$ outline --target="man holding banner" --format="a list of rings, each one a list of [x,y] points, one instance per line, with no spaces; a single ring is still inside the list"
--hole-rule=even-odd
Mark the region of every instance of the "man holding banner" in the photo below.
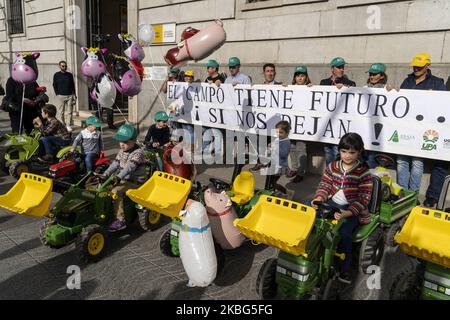
[[[446,91],[446,87],[443,79],[433,76],[429,69],[431,62],[431,56],[427,53],[418,53],[413,59],[410,65],[413,69],[413,73],[409,74],[400,87],[402,89],[427,90]],[[397,166],[398,182],[400,186],[419,192],[421,180],[424,169],[424,163],[422,158],[399,155],[397,159]],[[433,168],[431,173],[430,184],[426,193],[426,199],[423,204],[428,207],[435,207],[445,178],[448,172],[448,162],[435,160],[433,163]]]

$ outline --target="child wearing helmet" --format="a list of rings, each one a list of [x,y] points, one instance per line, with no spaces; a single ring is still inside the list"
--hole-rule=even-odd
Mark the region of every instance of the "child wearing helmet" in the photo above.
[[[136,139],[138,134],[136,128],[130,124],[124,124],[119,129],[117,133],[113,138],[119,142],[120,150],[116,157],[116,158],[102,176],[105,178],[112,175],[116,177],[116,183],[112,191],[114,193],[118,196],[114,203],[114,211],[116,218],[109,227],[109,231],[117,231],[125,228],[124,205],[123,199],[127,190],[138,188],[140,184],[144,183],[147,177],[146,168],[147,159],[143,151],[136,143]]]
[[[72,145],[71,152],[75,151],[78,145],[81,145],[81,153],[85,159],[85,163],[87,172],[93,171],[95,162],[98,158],[100,153],[103,149],[103,145],[102,141],[101,134],[98,129],[101,128],[101,121],[96,117],[92,116],[86,119],[86,123],[87,127],[77,135]]]

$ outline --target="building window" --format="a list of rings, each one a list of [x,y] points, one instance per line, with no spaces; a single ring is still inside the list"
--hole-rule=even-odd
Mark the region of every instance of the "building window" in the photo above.
[[[22,1],[20,0],[7,0],[8,18],[8,30],[10,35],[21,34],[25,33],[24,32],[24,25],[23,12]]]

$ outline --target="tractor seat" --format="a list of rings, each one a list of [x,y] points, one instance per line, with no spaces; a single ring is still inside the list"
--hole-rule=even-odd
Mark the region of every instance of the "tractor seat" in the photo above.
[[[231,201],[239,205],[244,205],[250,202],[254,195],[254,191],[255,185],[254,177],[252,173],[248,171],[244,171],[237,176],[233,183],[232,189],[233,197],[232,196]]]

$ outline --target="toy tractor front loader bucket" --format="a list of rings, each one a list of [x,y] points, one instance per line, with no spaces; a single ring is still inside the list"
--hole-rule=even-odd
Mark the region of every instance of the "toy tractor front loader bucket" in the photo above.
[[[415,207],[410,214],[405,224],[400,232],[395,236],[395,240],[406,254],[450,268],[450,213],[421,207]]]
[[[23,173],[20,178],[7,194],[0,196],[0,207],[16,213],[36,217],[42,217],[48,215],[52,197],[52,193],[53,181],[48,178],[28,173]]]
[[[150,179],[138,189],[131,189],[127,191],[126,195],[134,202],[148,209],[162,214],[172,218],[178,217],[186,202],[191,190],[192,185],[191,181],[182,178],[174,175],[158,171],[156,171]]]
[[[276,247],[285,252],[296,256],[305,255],[307,241],[315,222],[316,214],[314,209],[305,205],[284,199],[263,195],[255,206],[244,219],[235,219],[234,225],[247,237],[257,242]]]

